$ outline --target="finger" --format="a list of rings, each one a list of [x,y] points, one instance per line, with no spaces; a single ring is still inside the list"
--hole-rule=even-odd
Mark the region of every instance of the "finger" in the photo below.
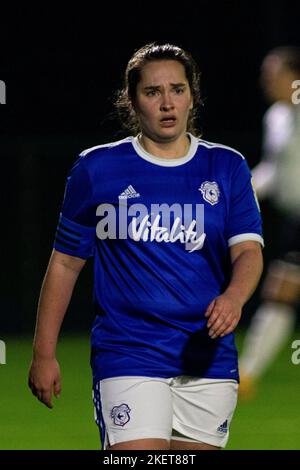
[[[221,331],[225,330],[225,329],[228,325],[228,323],[225,323],[226,321],[223,316],[219,316],[214,323],[210,326],[209,331],[209,336],[214,337],[218,333]]]
[[[227,329],[232,328],[233,330],[234,322],[234,321],[232,316],[228,314],[225,318],[223,316],[223,321],[215,328],[214,329],[213,336],[216,337],[221,336]]]
[[[221,338],[229,334],[233,331],[233,328],[229,328],[227,329],[221,334],[220,335]]]
[[[38,388],[34,385],[34,382],[29,379],[28,380],[28,385],[30,389],[32,394],[35,396],[37,396],[38,392]]]
[[[227,328],[226,329],[226,330],[222,332],[220,336],[223,337],[228,334],[232,333],[235,329],[237,325],[237,322],[236,324],[234,323],[232,324]]]
[[[36,388],[32,386],[31,389],[32,394],[37,397],[37,392]]]
[[[218,337],[222,337],[225,333],[225,331],[230,329],[227,325],[223,325],[215,331],[211,336],[212,339],[214,339]]]
[[[61,389],[61,385],[60,380],[58,380],[54,382],[53,391],[56,398],[59,398],[60,397]]]
[[[41,394],[41,398],[39,398],[40,401],[45,404],[48,408],[52,408],[51,396],[51,392],[49,391],[43,391]]]
[[[216,304],[214,308],[212,313],[211,314],[209,319],[207,325],[208,328],[212,327],[214,324],[218,319],[222,313],[223,312],[221,308]]]
[[[224,323],[224,327],[223,329],[216,332],[220,337],[222,337],[234,331],[238,323],[238,321],[236,318],[232,318],[234,319],[228,320]]]
[[[28,387],[32,390],[34,388],[35,388],[34,382],[30,376],[28,376],[28,380],[27,384],[28,382]]]
[[[216,301],[216,299],[214,299],[209,305],[207,308],[205,313],[205,317],[209,317],[211,314],[214,308]]]

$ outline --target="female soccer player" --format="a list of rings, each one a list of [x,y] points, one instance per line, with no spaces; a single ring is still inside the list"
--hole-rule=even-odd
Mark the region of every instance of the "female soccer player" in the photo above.
[[[34,395],[50,408],[53,394],[60,393],[60,374],[55,352],[58,334],[78,276],[87,258],[94,256],[94,304],[96,316],[92,331],[92,360],[94,401],[103,448],[112,450],[141,449],[217,449],[225,446],[237,398],[238,368],[233,332],[240,319],[242,308],[257,286],[262,270],[262,241],[260,216],[251,184],[251,176],[245,159],[240,153],[226,146],[207,142],[196,137],[194,121],[200,100],[198,71],[195,62],[187,52],[174,45],[149,44],[134,53],[127,66],[124,87],[116,103],[124,122],[124,112],[132,135],[120,141],[94,147],[81,153],[69,175],[53,251],[41,292],[34,343],[34,354],[29,376],[29,384]]]

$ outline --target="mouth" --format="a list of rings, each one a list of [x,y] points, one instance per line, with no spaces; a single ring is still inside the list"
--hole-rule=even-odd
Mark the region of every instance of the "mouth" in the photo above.
[[[177,117],[169,115],[171,116],[165,116],[161,119],[160,120],[161,125],[164,127],[171,127],[175,125],[176,123],[176,118]]]

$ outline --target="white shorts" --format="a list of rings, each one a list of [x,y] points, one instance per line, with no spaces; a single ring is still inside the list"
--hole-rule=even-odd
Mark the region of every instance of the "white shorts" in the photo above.
[[[96,384],[93,391],[93,397],[95,408],[95,419],[100,431],[102,446],[103,450],[117,443],[148,438],[155,438],[205,443],[219,447],[225,447],[229,437],[229,428],[236,405],[238,385],[236,381],[228,379],[209,379],[186,376],[180,376],[173,378],[157,378],[133,376],[105,379]]]

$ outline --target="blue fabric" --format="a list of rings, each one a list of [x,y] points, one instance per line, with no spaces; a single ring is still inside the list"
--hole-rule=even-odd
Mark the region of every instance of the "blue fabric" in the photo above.
[[[73,167],[68,178],[55,247],[58,251],[83,258],[94,256],[94,307],[96,315],[91,338],[91,361],[95,383],[104,378],[131,375],[169,377],[184,374],[213,378],[229,378],[238,380],[237,354],[233,334],[213,340],[209,337],[204,314],[209,303],[224,291],[230,279],[230,254],[228,242],[231,238],[245,234],[254,234],[258,239],[262,235],[261,220],[251,184],[251,175],[245,159],[233,149],[199,140],[194,157],[184,164],[173,166],[164,166],[147,161],[137,154],[130,137],[122,141],[83,152]],[[187,229],[191,220],[204,223],[205,238],[202,248],[193,250],[181,241],[159,241],[148,236],[138,241],[120,236],[119,215],[121,204],[133,209],[137,203],[145,205],[149,213],[153,204],[175,204],[183,209],[186,203],[190,208],[190,215],[179,222]],[[98,230],[106,215],[96,215],[97,207],[106,203],[112,205],[116,215],[115,238],[99,239]],[[134,217],[126,214],[126,230]],[[176,215],[171,213],[170,230],[179,211]],[[202,205],[204,212],[196,212],[196,205]],[[161,219],[160,226],[165,226]]]

